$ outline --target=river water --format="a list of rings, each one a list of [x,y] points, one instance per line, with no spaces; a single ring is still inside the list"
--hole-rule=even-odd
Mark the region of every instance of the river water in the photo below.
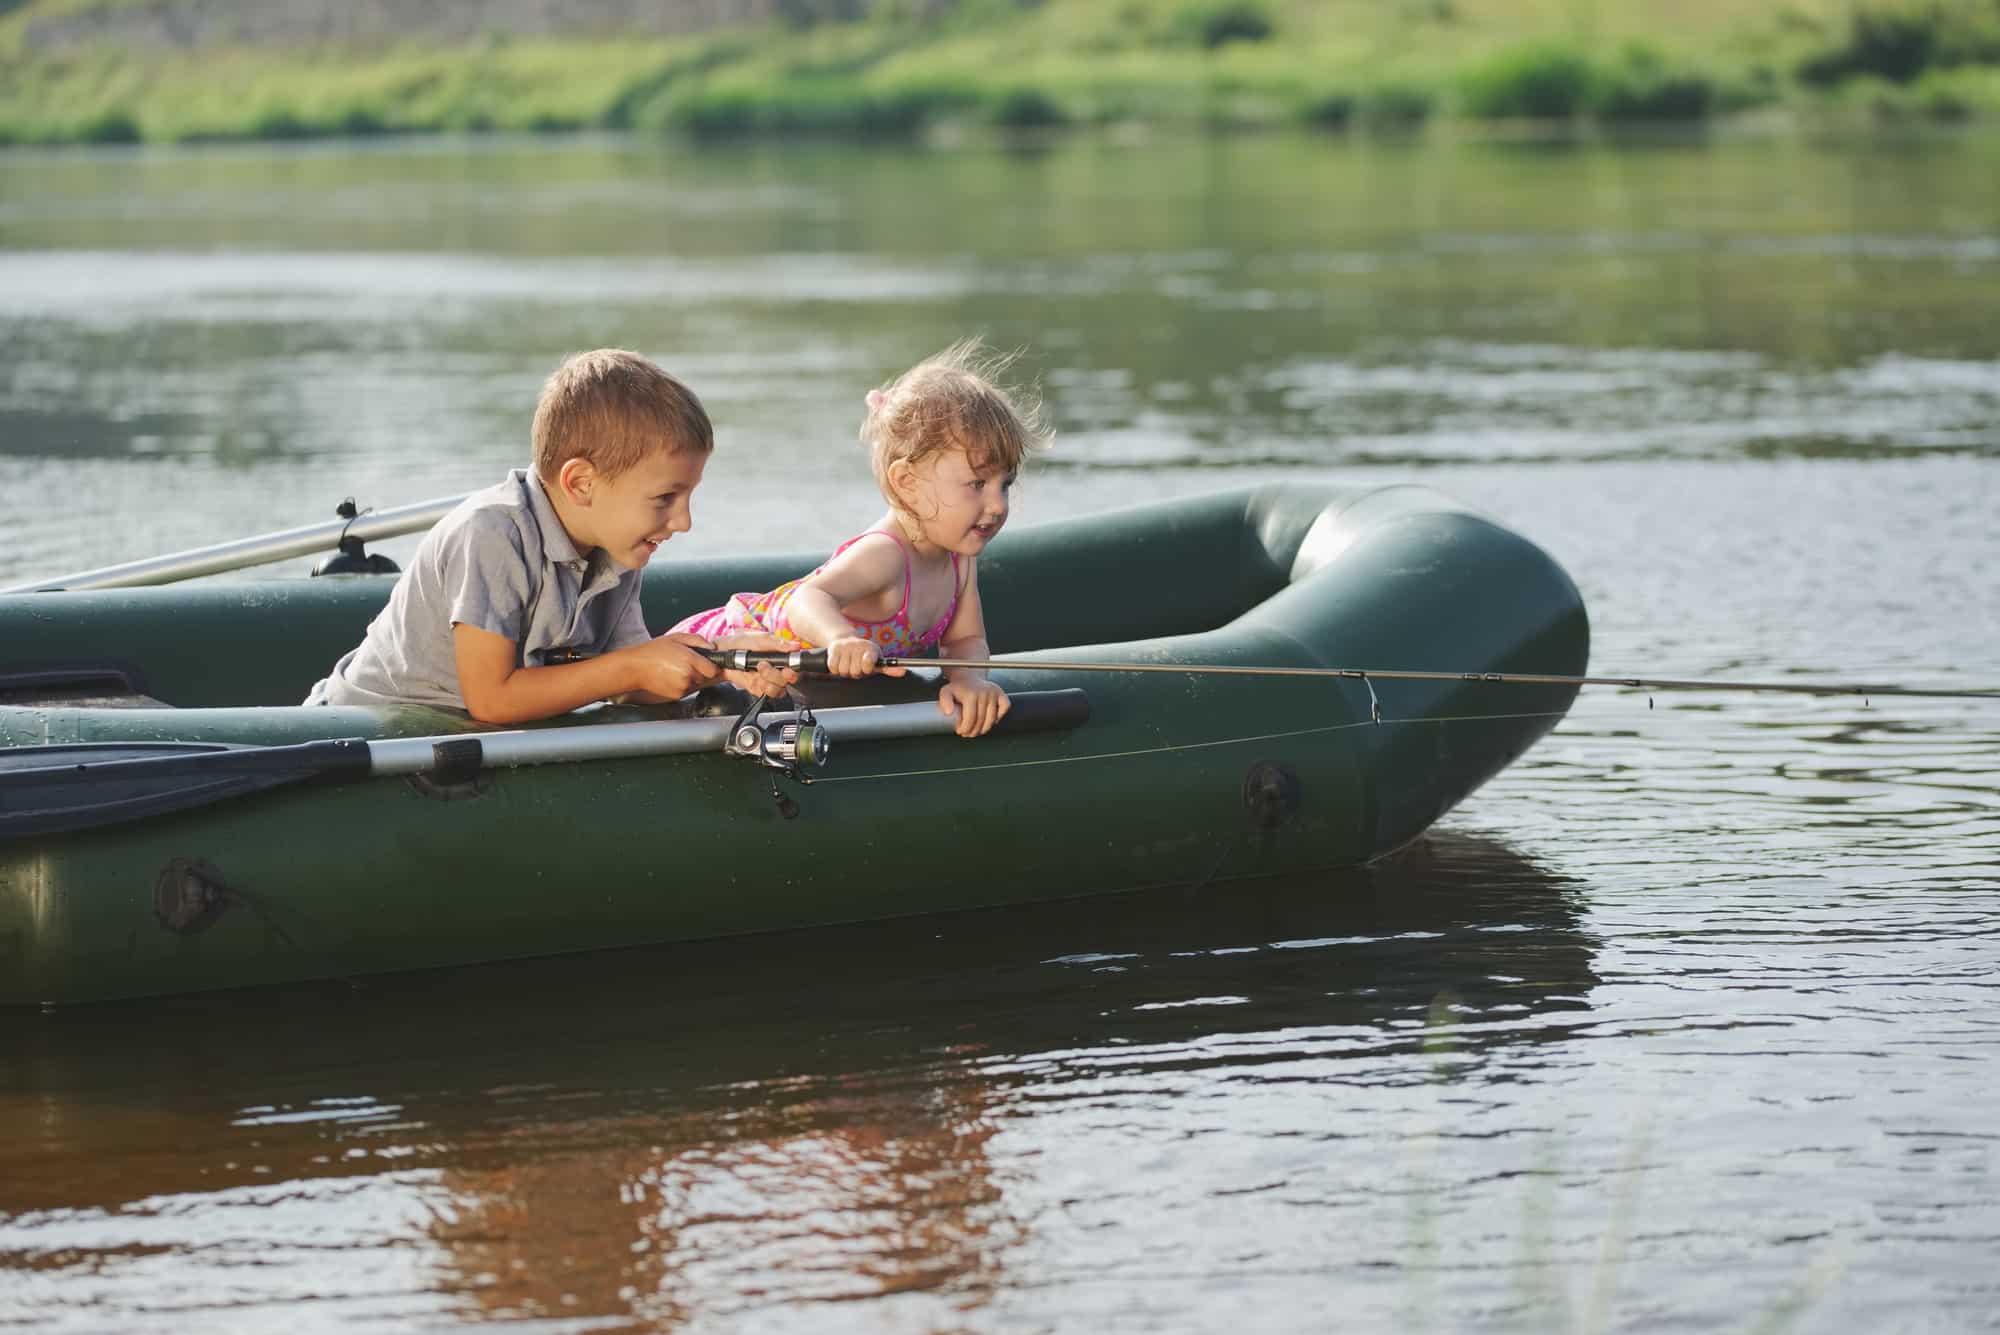
[[[1402,858],[1360,872],[327,987],[0,1017],[0,1328],[407,1332],[502,1320],[523,1331],[1902,1331],[2000,1326],[2000,704],[1585,690],[1567,722]],[[1554,553],[1586,594],[1600,673],[1974,686],[2000,681],[2000,135],[1844,141],[1750,138],[1629,146],[1215,138],[869,150],[817,145],[708,152],[615,139],[5,155],[0,161],[0,585],[319,519],[345,495],[382,507],[470,490],[522,460],[534,390],[563,352],[612,343],[651,353],[703,393],[720,430],[693,531],[661,555],[833,543],[875,513],[854,430],[865,389],[967,332],[1022,350],[1061,434],[1018,498],[1016,523],[1255,481],[1423,482],[1491,513]]]

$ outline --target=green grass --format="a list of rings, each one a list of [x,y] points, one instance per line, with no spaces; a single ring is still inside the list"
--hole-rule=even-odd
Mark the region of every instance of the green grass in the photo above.
[[[1685,122],[1781,102],[1810,117],[1957,120],[2000,115],[2000,0],[1792,0],[1772,6],[1693,0],[1667,7],[1598,0],[965,0],[953,6],[878,0],[863,22],[795,22],[681,38],[511,40],[500,33],[457,47],[406,39],[352,47],[217,47],[196,51],[126,49],[110,41],[43,49],[30,40],[38,19],[110,13],[137,0],[29,0],[0,12],[0,142],[137,142],[496,130],[640,129],[712,137],[764,135],[912,136],[945,122],[1033,130],[1134,121],[1213,126],[1304,124],[1350,133],[1404,132],[1432,121]]]

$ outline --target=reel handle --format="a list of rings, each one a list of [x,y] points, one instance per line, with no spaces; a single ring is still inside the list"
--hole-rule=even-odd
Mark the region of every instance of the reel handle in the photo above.
[[[747,671],[765,663],[804,672],[827,672],[827,651],[823,649],[783,651],[737,649],[697,650],[709,661],[726,670]]]

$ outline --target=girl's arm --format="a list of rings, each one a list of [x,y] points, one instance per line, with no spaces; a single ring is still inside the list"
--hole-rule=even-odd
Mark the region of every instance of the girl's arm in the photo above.
[[[940,710],[948,716],[956,714],[958,735],[971,738],[988,732],[1009,710],[1012,705],[1003,689],[989,680],[983,669],[946,668],[946,683],[939,696]],[[970,558],[966,587],[941,644],[941,656],[948,658],[985,659],[990,657],[977,581],[977,558]]]
[[[861,676],[873,671],[880,656],[879,647],[857,635],[843,608],[854,607],[871,612],[893,590],[890,612],[899,604],[906,574],[902,547],[888,534],[881,534],[881,541],[855,541],[791,594],[784,611],[791,628],[806,642],[828,649],[828,669],[838,675]],[[902,675],[903,668],[883,669],[886,675]]]

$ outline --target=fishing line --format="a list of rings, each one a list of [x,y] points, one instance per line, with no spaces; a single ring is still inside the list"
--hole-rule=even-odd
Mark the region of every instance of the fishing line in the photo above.
[[[1538,711],[1532,712],[1398,719],[1374,718],[1293,730],[1086,755],[861,775],[821,776],[815,779],[815,786],[867,780],[952,774],[1143,756],[1226,746],[1250,742],[1285,739],[1388,724],[1436,724],[1475,721],[1494,721],[1533,718],[1562,718],[1565,711]]]
[[[1774,692],[1815,696],[1859,696],[1866,707],[1871,697],[2000,699],[2000,688],[1922,688],[1883,683],[1811,683],[1551,674],[1519,672],[1481,672],[1331,667],[1297,667],[1218,664],[1115,662],[1024,659],[1011,660],[885,656],[878,661],[881,667],[1022,671],[1189,674],[1360,680],[1369,691],[1372,711],[1380,712],[1372,681],[1388,680],[1616,687],[1651,690]],[[741,649],[702,650],[704,656],[725,669],[747,670],[763,663],[805,671],[826,671],[826,650],[765,651]]]
[[[1623,687],[1632,689],[1773,692],[1825,696],[1872,696],[2000,699],[2000,688],[1921,688],[1875,683],[1818,684],[1526,673],[1429,671],[1398,669],[1321,668],[1201,664],[1139,663],[884,657],[882,666],[954,668],[1012,671],[1138,672],[1350,679],[1369,683],[1374,679]]]

